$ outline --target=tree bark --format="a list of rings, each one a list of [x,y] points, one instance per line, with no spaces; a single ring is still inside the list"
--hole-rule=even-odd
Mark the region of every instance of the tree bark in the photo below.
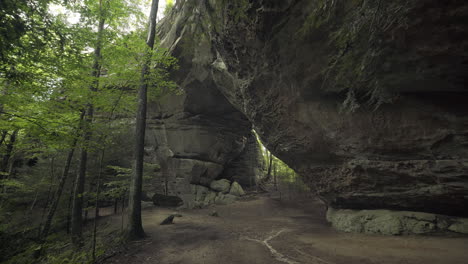
[[[114,214],[117,214],[118,206],[118,198],[115,198],[114,203]]]
[[[4,156],[0,167],[0,171],[3,172],[7,172],[12,155],[18,132],[18,130],[14,130],[12,134],[10,135],[8,144],[7,144],[6,148],[6,152]]]
[[[2,131],[0,138],[0,146],[1,146],[6,138],[8,131],[4,130],[6,131]]]
[[[67,214],[67,218],[66,229],[67,234],[70,234],[71,232],[71,220],[72,208],[73,196],[73,192],[75,184],[75,180],[72,181],[71,191],[68,198]]]
[[[92,134],[90,128],[94,114],[94,108],[92,103],[89,103],[87,108],[85,122],[83,127],[84,131],[83,140],[83,145],[81,151],[79,169],[76,180],[74,192],[72,215],[71,228],[72,241],[75,246],[82,246],[82,226],[83,218],[82,220],[83,208],[83,198],[87,168],[88,150]],[[100,15],[97,36],[97,40],[94,55],[94,61],[91,75],[94,77],[93,82],[90,87],[91,92],[95,92],[98,90],[101,67],[101,60],[102,56],[101,54],[102,38],[104,29],[105,19],[102,13],[102,0],[100,0],[99,3]]]
[[[66,181],[68,177],[69,171],[76,146],[77,144],[78,138],[74,138],[74,139],[70,147],[70,150],[67,157],[64,169],[60,178],[59,184],[56,191],[54,200],[49,210],[44,227],[41,234],[40,240],[44,241],[47,237],[50,230],[51,224],[54,216],[62,194]],[[80,116],[80,131],[81,127],[81,124],[83,120],[85,112],[83,110]]]
[[[274,186],[275,190],[278,190],[277,183],[277,165],[278,164],[274,163],[273,173],[274,179]]]
[[[147,96],[148,76],[150,65],[151,52],[147,52],[145,56],[145,62],[142,68],[140,80],[140,88],[138,92],[138,108],[136,120],[136,128],[135,161],[134,170],[132,176],[129,195],[128,234],[128,239],[139,239],[144,237],[145,235],[142,225],[141,216],[141,207],[142,185],[143,172],[144,150],[145,133],[146,125]],[[147,45],[150,51],[153,50],[156,32],[156,22],[159,0],[152,0],[149,22]]]
[[[93,227],[93,232],[92,253],[92,263],[95,263],[96,259],[96,250],[97,230],[97,222],[99,214],[99,208],[100,188],[100,183],[102,172],[102,167],[105,151],[103,148],[101,155],[99,163],[99,170],[97,180],[96,192],[95,211]]]
[[[41,219],[40,223],[42,224],[45,216],[46,216],[47,210],[51,201],[52,199],[53,201],[53,196],[51,196],[53,188],[54,178],[55,180],[54,169],[54,163],[55,157],[52,157],[50,160],[50,175],[49,187],[47,193],[46,200],[43,207],[41,215]],[[42,238],[41,237],[42,226],[39,226],[38,233],[38,238]]]
[[[125,193],[126,194],[122,195],[121,200],[121,231],[123,234],[124,228],[124,219],[125,217],[124,218],[125,213],[124,215],[125,209],[125,196],[127,195],[125,191]]]
[[[273,156],[271,152],[270,151],[269,158],[269,163],[267,172],[267,176],[265,180],[265,182],[268,182],[271,178],[271,174],[272,166]]]

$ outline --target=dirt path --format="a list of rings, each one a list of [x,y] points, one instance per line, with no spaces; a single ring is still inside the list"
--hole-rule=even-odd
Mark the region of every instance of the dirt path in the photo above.
[[[255,197],[224,206],[215,206],[206,209],[181,211],[182,217],[175,219],[175,224],[163,226],[158,225],[162,220],[175,211],[155,208],[143,211],[144,229],[150,238],[135,243],[130,252],[110,258],[106,263],[113,263],[214,264],[246,263],[251,264],[302,263],[333,264],[344,263],[348,264],[359,263],[438,263],[463,264],[468,263],[468,238],[432,237],[394,237],[341,233],[330,228],[324,220],[323,209],[319,202],[295,203],[293,208],[268,197]],[[208,215],[215,210],[219,213],[219,218]]]

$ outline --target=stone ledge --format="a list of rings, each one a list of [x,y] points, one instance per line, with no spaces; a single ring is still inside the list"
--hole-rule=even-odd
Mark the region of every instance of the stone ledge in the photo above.
[[[379,210],[362,210],[340,209],[329,208],[326,217],[335,229],[346,232],[364,233],[371,234],[396,235],[426,234],[449,233],[468,234],[468,218],[453,217],[449,216],[419,212],[403,211]]]

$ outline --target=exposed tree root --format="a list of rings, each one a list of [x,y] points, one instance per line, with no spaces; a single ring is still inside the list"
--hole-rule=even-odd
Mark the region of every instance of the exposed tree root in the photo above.
[[[298,264],[298,262],[294,261],[289,259],[285,256],[272,247],[269,243],[269,241],[278,236],[285,231],[286,231],[286,229],[282,229],[275,234],[268,237],[264,240],[253,239],[251,238],[246,238],[246,240],[257,242],[264,245],[269,249],[271,253],[274,257],[278,261],[290,264]]]

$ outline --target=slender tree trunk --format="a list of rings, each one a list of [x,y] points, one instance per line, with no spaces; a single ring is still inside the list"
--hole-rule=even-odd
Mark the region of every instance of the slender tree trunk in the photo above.
[[[71,218],[72,210],[73,192],[75,184],[75,181],[73,180],[71,188],[71,191],[68,199],[67,214],[67,219],[66,228],[67,234],[70,234],[71,232]]]
[[[269,152],[268,159],[269,159],[268,163],[267,176],[260,180],[259,184],[257,184],[257,190],[259,186],[260,188],[260,190],[263,191],[267,191],[266,186],[266,185],[271,179],[271,173],[273,160],[273,156],[271,152]]]
[[[271,173],[273,160],[273,156],[271,152],[270,151],[269,160],[269,165],[267,173],[268,178],[269,177],[271,177]]]
[[[71,229],[72,241],[75,246],[82,246],[82,225],[83,221],[82,217],[83,211],[83,199],[87,167],[88,149],[92,134],[90,128],[93,119],[94,111],[93,103],[89,103],[86,115],[84,128],[83,145],[81,151],[79,169],[76,180],[73,199],[73,204],[71,224]],[[101,52],[102,38],[105,20],[102,14],[102,0],[99,1],[100,16],[97,35],[97,40],[94,55],[94,60],[92,72],[92,76],[95,78],[90,88],[91,92],[95,92],[98,90],[101,67]]]
[[[100,188],[100,183],[102,172],[102,167],[105,151],[103,148],[99,162],[99,170],[97,180],[96,192],[95,211],[93,227],[93,232],[92,253],[92,260],[94,264],[96,260],[96,249],[97,229],[97,223],[99,212],[99,208]]]
[[[87,167],[87,152],[86,147],[88,146],[83,146],[81,152],[80,158],[79,169],[75,182],[73,198],[72,214],[71,219],[71,230],[72,240],[74,245],[81,246],[82,242],[82,223],[83,203],[83,199],[85,183],[85,179]],[[89,132],[85,132],[86,134],[84,138],[84,145],[90,138]],[[89,121],[88,117],[85,122]]]
[[[124,218],[125,213],[124,215],[125,209],[125,200],[126,192],[121,198],[121,207],[122,205],[121,214],[121,232],[125,231],[124,230],[124,219],[125,217]]]
[[[41,235],[41,241],[46,239],[50,229],[52,221],[61,198],[66,181],[68,177],[69,171],[76,146],[77,144],[78,138],[75,138],[72,143],[70,149],[69,153],[68,153],[64,169],[60,178],[59,184],[56,190],[55,197],[54,201],[50,207]],[[80,124],[84,116],[84,110],[80,117]]]
[[[169,171],[168,169],[167,158],[164,162],[163,166],[161,166],[163,174],[164,174],[164,195],[168,196],[168,187],[169,175],[168,177]]]
[[[277,165],[278,164],[274,163],[273,173],[274,177],[274,186],[275,190],[278,190],[277,183]]]
[[[149,73],[151,52],[147,52],[144,64],[141,71],[140,88],[138,92],[138,110],[136,120],[136,128],[135,161],[134,170],[131,181],[129,197],[129,208],[128,237],[131,239],[136,239],[143,238],[145,235],[142,225],[141,216],[141,206],[142,186],[145,136],[146,122],[148,74]],[[152,0],[149,22],[147,45],[150,50],[153,50],[156,32],[156,20],[159,0]]]
[[[12,134],[10,135],[8,144],[7,144],[6,148],[6,152],[4,156],[3,157],[2,163],[0,165],[0,172],[7,172],[9,166],[8,166],[11,161],[11,159],[18,132],[18,130],[14,130]]]
[[[50,177],[49,188],[48,188],[46,200],[41,214],[41,219],[40,223],[42,224],[44,222],[44,218],[46,215],[47,210],[51,201],[54,198],[51,198],[51,195],[53,187],[54,177],[55,179],[54,172],[54,168],[53,170],[54,164],[54,158],[51,158],[50,161]],[[42,238],[41,234],[42,232],[42,226],[40,226],[38,231],[38,238]]]
[[[114,214],[117,214],[118,206],[118,198],[115,198],[114,203]]]
[[[29,222],[31,221],[31,217],[33,213],[33,211],[37,202],[37,201],[39,194],[39,188],[37,188],[35,194],[33,202],[31,204],[30,208],[24,214],[24,219]],[[29,228],[28,227],[23,230],[23,234]],[[40,226],[39,229],[40,231]]]
[[[8,131],[4,130],[6,131],[2,131],[0,138],[0,146],[2,145],[5,140],[8,133]]]
[[[83,203],[84,207],[84,214],[83,225],[86,225],[88,220],[89,212],[88,207],[89,209],[89,196],[87,195],[83,197],[84,199]],[[92,191],[91,186],[89,186],[89,192],[93,192]],[[84,192],[87,193],[89,193],[88,192]]]
[[[37,188],[35,196],[30,208],[29,212],[32,213],[32,212],[35,207],[37,200],[39,192],[39,191]]]

